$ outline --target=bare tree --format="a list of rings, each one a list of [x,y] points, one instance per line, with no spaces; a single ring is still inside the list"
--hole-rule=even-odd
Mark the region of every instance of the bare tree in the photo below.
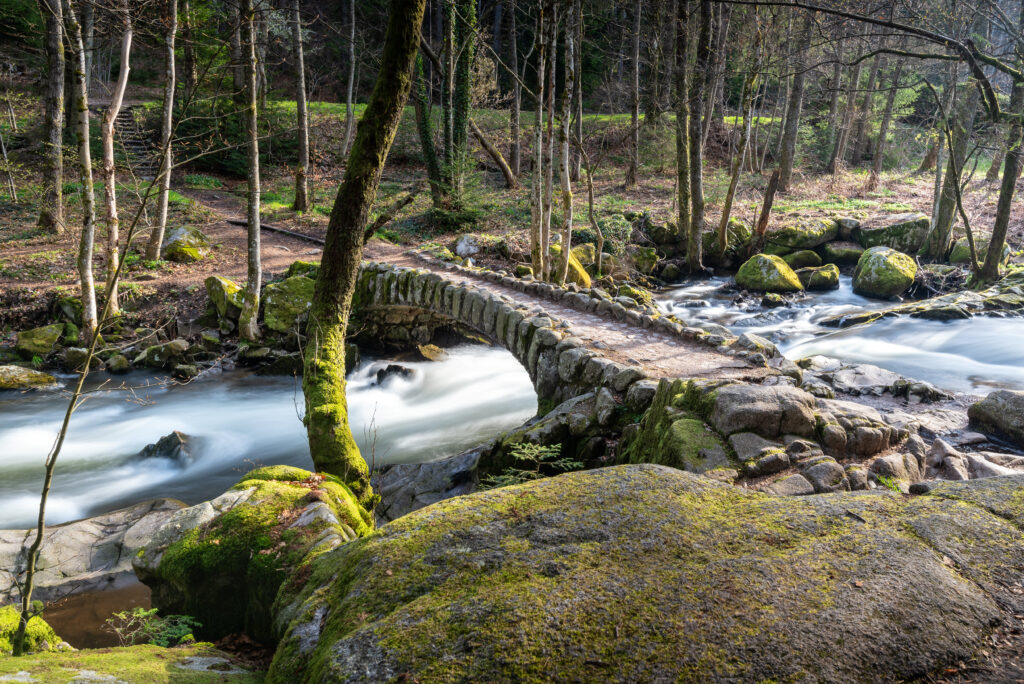
[[[309,135],[308,112],[306,97],[305,70],[304,62],[300,0],[292,0],[292,49],[295,61],[296,83],[296,102],[298,133],[298,162],[295,173],[295,196],[292,209],[304,212],[309,209],[307,178],[309,162]]]
[[[781,144],[779,192],[788,192],[791,182],[796,153],[799,129],[804,97],[807,54],[810,48],[812,35],[812,22],[806,22],[800,34],[796,57],[793,62],[794,72],[792,76]]]
[[[559,130],[560,156],[559,174],[561,187],[562,211],[562,248],[561,259],[554,280],[559,285],[564,285],[568,271],[573,223],[573,195],[571,181],[571,169],[570,148],[572,108],[576,81],[575,46],[576,27],[575,22],[578,16],[578,4],[581,0],[566,0],[566,21],[564,47],[564,78],[561,99]]]
[[[242,339],[252,341],[258,339],[258,316],[262,274],[260,246],[260,172],[259,164],[258,107],[255,14],[252,0],[241,0],[240,10],[243,38],[242,50],[245,57],[246,97],[244,116],[247,142],[247,231],[247,276],[242,309],[239,321],[239,334]]]
[[[348,51],[348,68],[346,98],[346,124],[343,151],[343,156],[348,156],[355,124],[354,118],[353,101],[356,62],[355,39],[356,14],[355,9],[356,0],[349,0],[349,28]]]
[[[631,138],[630,157],[624,184],[627,189],[634,188],[637,183],[637,179],[639,159],[639,139],[640,135],[639,126],[640,92],[640,39],[642,0],[635,0],[633,10],[633,47],[632,51],[633,65],[633,72],[631,112]]]
[[[688,109],[690,113],[688,124],[689,140],[689,174],[691,211],[687,245],[687,263],[690,273],[703,272],[702,253],[702,237],[704,226],[705,202],[703,184],[703,134],[700,113],[704,110],[703,103],[711,82],[709,57],[712,25],[713,20],[712,15],[711,0],[700,0],[699,30],[693,79],[690,84]]]
[[[157,221],[152,230],[146,251],[147,259],[159,259],[168,219],[168,207],[173,164],[173,152],[171,142],[173,119],[174,97],[176,85],[175,56],[175,43],[178,14],[177,0],[166,0],[166,9],[164,19],[164,90],[161,117],[161,153],[159,169],[159,192],[157,200]]]
[[[118,270],[119,246],[119,220],[117,204],[114,146],[115,122],[120,111],[128,81],[133,35],[133,29],[128,0],[121,0],[117,9],[122,29],[119,74],[108,106],[104,111],[101,124],[101,138],[103,161],[102,171],[107,231],[106,251],[106,296],[110,300],[109,309],[114,316],[119,313],[117,284],[114,277]]]

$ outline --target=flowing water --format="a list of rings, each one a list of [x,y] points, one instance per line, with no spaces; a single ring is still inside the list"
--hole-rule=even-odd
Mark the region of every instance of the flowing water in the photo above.
[[[740,302],[730,279],[716,278],[665,290],[658,297],[659,308],[688,322],[715,322],[737,333],[752,332],[771,339],[788,358],[795,359],[817,354],[838,358],[846,362],[874,364],[912,378],[930,382],[944,389],[982,395],[997,387],[1024,390],[1024,319],[982,317],[946,322],[903,317],[888,318],[874,323],[843,329],[822,326],[821,322],[831,317],[886,308],[893,304],[860,296],[852,292],[851,277],[841,276],[839,289],[821,293],[808,293],[788,307],[764,308],[756,299]]]
[[[97,514],[149,498],[172,497],[193,504],[219,495],[253,467],[278,463],[312,468],[301,417],[303,401],[300,382],[290,377],[259,376],[240,370],[210,376],[186,385],[157,386],[135,392],[107,391],[92,394],[73,417],[48,504],[48,522],[54,524]],[[480,346],[466,346],[449,350],[449,358],[440,362],[399,362],[414,371],[410,377],[390,376],[377,385],[377,371],[389,363],[385,360],[367,360],[348,377],[349,422],[365,458],[377,464],[427,461],[455,454],[522,423],[536,412],[536,396],[527,373],[508,351]],[[0,393],[0,528],[29,527],[35,519],[42,474],[42,463],[58,431],[67,403],[60,393]],[[196,439],[195,461],[185,466],[169,459],[134,457],[144,447],[176,429]],[[116,379],[138,386],[154,378],[140,373]],[[111,378],[96,373],[94,384]]]

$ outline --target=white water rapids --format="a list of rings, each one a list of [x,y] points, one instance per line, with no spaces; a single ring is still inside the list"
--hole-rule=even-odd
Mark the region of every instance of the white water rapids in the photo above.
[[[737,292],[730,287],[731,279],[716,278],[665,290],[658,297],[658,307],[688,322],[715,322],[737,334],[752,332],[771,339],[787,357],[794,360],[817,354],[833,357],[849,363],[867,363],[882,367],[914,379],[924,380],[944,389],[975,394],[985,394],[995,388],[1024,389],[1024,319],[983,317],[944,322],[905,317],[888,318],[869,324],[843,329],[822,326],[820,321],[834,316],[885,308],[893,304],[853,294],[850,276],[841,276],[839,290],[820,293],[808,293],[789,307],[763,308],[755,299],[743,304],[736,303]]]
[[[219,495],[255,466],[278,464],[312,467],[301,417],[303,401],[300,381],[289,377],[260,376],[236,370],[184,384],[138,391],[139,403],[123,390],[94,393],[72,417],[68,438],[59,462],[48,506],[48,523],[54,524],[96,514],[150,498],[171,497],[193,504]],[[536,412],[536,396],[527,373],[511,354],[501,349],[469,345],[449,350],[449,358],[440,362],[398,362],[415,372],[408,378],[392,376],[377,386],[375,373],[389,361],[365,361],[348,379],[349,416],[353,432],[365,458],[378,464],[426,461],[453,455],[521,424]],[[0,528],[29,527],[36,515],[44,459],[57,434],[67,402],[58,392],[0,393]],[[196,460],[185,468],[170,459],[134,457],[143,447],[176,430],[197,439]],[[137,373],[116,380],[139,386],[153,377]],[[96,382],[109,379],[105,374],[95,374]]]

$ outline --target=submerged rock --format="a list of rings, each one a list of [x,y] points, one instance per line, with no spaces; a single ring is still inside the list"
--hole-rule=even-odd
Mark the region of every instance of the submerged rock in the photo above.
[[[902,294],[913,284],[917,271],[916,263],[908,255],[887,247],[878,246],[867,249],[859,259],[853,278],[853,290],[859,294],[884,298],[891,298]]]
[[[179,466],[184,467],[192,464],[196,457],[194,453],[193,438],[178,431],[174,431],[158,440],[156,443],[147,445],[135,456],[140,459],[161,458],[175,461]]]
[[[789,265],[778,256],[763,254],[757,254],[752,257],[741,266],[737,272],[735,277],[737,285],[745,289],[763,292],[791,292],[802,291],[803,287],[797,275]]]
[[[305,587],[284,589],[276,602],[288,625],[268,675],[268,682],[389,682],[400,675],[417,681],[893,681],[920,678],[973,655],[1003,616],[997,601],[1018,607],[1023,601],[1001,582],[990,581],[1024,563],[1024,545],[1014,523],[986,511],[1006,507],[1024,484],[1024,477],[991,479],[988,490],[949,490],[940,485],[923,497],[905,498],[890,492],[787,498],[755,493],[662,466],[634,465],[581,472],[452,499],[398,519],[364,538],[315,559]],[[972,498],[984,499],[985,506],[961,503]]]
[[[389,378],[393,377],[410,378],[413,374],[415,370],[398,364],[389,364],[376,372],[376,382],[378,385],[382,384]]]
[[[865,248],[882,246],[906,253],[915,253],[920,249],[926,238],[930,227],[930,220],[925,214],[919,212],[891,215],[879,215],[866,220],[851,231],[853,239]]]
[[[19,390],[54,386],[58,383],[55,377],[46,373],[14,365],[0,365],[0,390]]]

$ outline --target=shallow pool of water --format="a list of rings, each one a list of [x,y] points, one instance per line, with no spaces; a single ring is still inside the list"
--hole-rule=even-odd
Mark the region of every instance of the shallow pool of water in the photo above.
[[[48,523],[53,524],[97,514],[149,498],[172,497],[193,504],[219,495],[253,467],[280,463],[312,468],[302,421],[303,399],[300,382],[290,377],[258,376],[242,370],[209,376],[186,385],[93,393],[73,416],[48,505]],[[520,424],[536,412],[536,396],[526,371],[507,350],[469,345],[452,349],[444,362],[400,362],[414,371],[410,378],[391,376],[378,386],[375,375],[388,361],[366,361],[349,376],[348,390],[350,423],[365,459],[376,464],[424,461],[450,456]],[[58,432],[67,401],[58,393],[6,393],[0,396],[0,528],[28,527],[35,519],[42,476],[42,464]],[[143,447],[176,430],[196,438],[196,460],[185,467],[168,459],[134,457]],[[134,373],[116,380],[140,386],[153,378]],[[94,382],[111,379],[96,373]]]
[[[807,293],[787,307],[764,308],[754,299],[737,303],[738,292],[731,287],[732,279],[716,278],[664,290],[657,299],[660,308],[690,323],[713,322],[727,327],[735,333],[753,332],[771,339],[788,358],[795,359],[820,354],[855,363],[870,363],[916,379],[925,380],[945,389],[983,395],[996,386],[1024,390],[1024,319],[983,317],[945,322],[903,317],[885,319],[874,323],[843,329],[823,326],[822,321],[837,316],[886,308],[893,303],[863,297],[853,293],[850,276],[841,276],[839,289],[822,293]]]

